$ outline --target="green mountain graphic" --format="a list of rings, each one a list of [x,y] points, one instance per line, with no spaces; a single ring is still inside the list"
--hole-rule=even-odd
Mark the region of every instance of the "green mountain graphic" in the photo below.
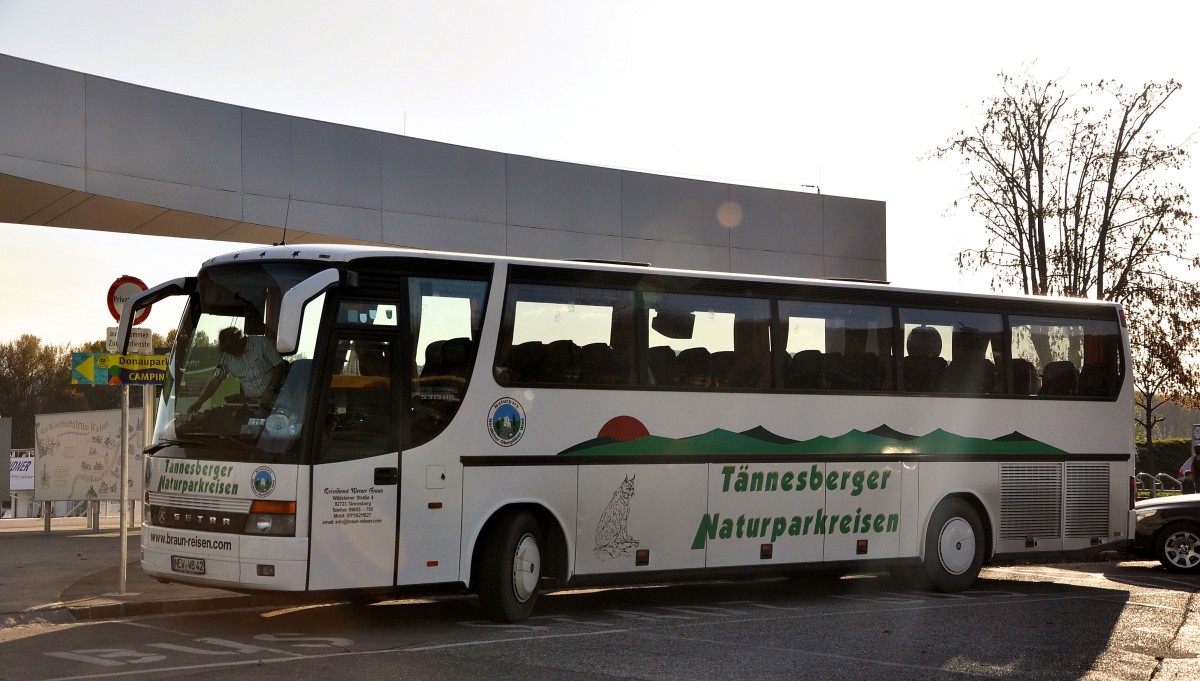
[[[761,426],[757,426],[754,428],[743,432],[740,434],[767,442],[772,442],[778,444],[789,444],[797,441],[778,435]]]
[[[885,424],[878,427],[867,432],[871,434],[886,438],[897,440],[910,440],[915,438],[916,436],[901,432],[889,427]]]
[[[809,440],[797,441],[777,435],[761,426],[739,433],[718,428],[701,434],[680,438],[672,438],[650,435],[623,442],[606,437],[589,440],[563,450],[559,455],[578,456],[620,455],[625,456],[700,455],[739,455],[766,454],[770,455],[825,454],[1061,454],[1063,450],[1016,432],[990,440],[959,435],[938,429],[921,436],[906,434],[882,425],[868,432],[855,429],[836,437],[819,436]]]

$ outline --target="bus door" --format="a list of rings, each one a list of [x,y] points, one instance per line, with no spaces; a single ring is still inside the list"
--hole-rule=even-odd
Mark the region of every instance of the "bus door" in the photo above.
[[[309,575],[309,590],[393,586],[395,577],[399,499],[399,438],[397,394],[400,348],[399,335],[371,328],[340,330],[331,338],[320,414],[324,421],[317,439],[313,464]]]

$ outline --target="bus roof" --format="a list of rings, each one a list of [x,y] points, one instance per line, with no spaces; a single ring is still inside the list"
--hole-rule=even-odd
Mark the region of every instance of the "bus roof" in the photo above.
[[[637,274],[649,273],[733,281],[745,281],[795,284],[852,290],[874,290],[901,293],[951,295],[984,300],[1025,300],[1052,301],[1057,303],[1115,307],[1121,307],[1117,302],[1056,296],[1035,296],[1015,294],[993,294],[961,291],[896,287],[887,282],[875,282],[860,280],[811,278],[751,273],[723,272],[659,267],[642,263],[622,263],[610,261],[556,259],[463,253],[410,248],[399,246],[373,246],[312,243],[251,248],[212,257],[203,263],[202,268],[250,261],[265,262],[287,262],[306,261],[348,264],[364,258],[413,258],[448,259],[471,262],[514,264]]]

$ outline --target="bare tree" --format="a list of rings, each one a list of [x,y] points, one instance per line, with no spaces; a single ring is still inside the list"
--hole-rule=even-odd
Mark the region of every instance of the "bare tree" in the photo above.
[[[1181,85],[1173,80],[1132,89],[1107,81],[1085,84],[1068,91],[1059,80],[1040,81],[1027,72],[1018,77],[1000,73],[1001,94],[985,101],[983,122],[974,130],[961,131],[932,153],[935,158],[958,158],[969,177],[965,204],[983,219],[987,238],[983,248],[963,250],[958,259],[962,270],[988,269],[994,272],[993,289],[1017,286],[1027,294],[1085,297],[1122,302],[1129,315],[1142,425],[1155,424],[1153,412],[1165,399],[1187,400],[1200,384],[1200,372],[1189,356],[1196,347],[1196,324],[1200,311],[1200,286],[1178,275],[1200,264],[1189,252],[1191,211],[1188,193],[1174,178],[1190,157],[1183,145],[1164,142],[1152,124]]]
[[[1195,325],[1177,317],[1158,317],[1153,309],[1144,310],[1141,322],[1131,327],[1130,340],[1133,349],[1132,368],[1136,381],[1134,400],[1137,414],[1135,422],[1147,445],[1146,450],[1153,457],[1156,427],[1164,420],[1160,407],[1169,402],[1189,410],[1200,408],[1200,400],[1196,396],[1198,385],[1196,372],[1189,368],[1189,356],[1194,354],[1197,335]],[[1155,468],[1153,460],[1146,464],[1151,469]]]

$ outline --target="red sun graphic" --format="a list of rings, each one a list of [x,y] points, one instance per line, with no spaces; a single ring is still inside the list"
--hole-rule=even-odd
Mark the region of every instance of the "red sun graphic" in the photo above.
[[[632,416],[623,415],[612,418],[599,430],[598,437],[605,438],[611,438],[620,442],[625,442],[647,436],[649,432],[645,425]]]

